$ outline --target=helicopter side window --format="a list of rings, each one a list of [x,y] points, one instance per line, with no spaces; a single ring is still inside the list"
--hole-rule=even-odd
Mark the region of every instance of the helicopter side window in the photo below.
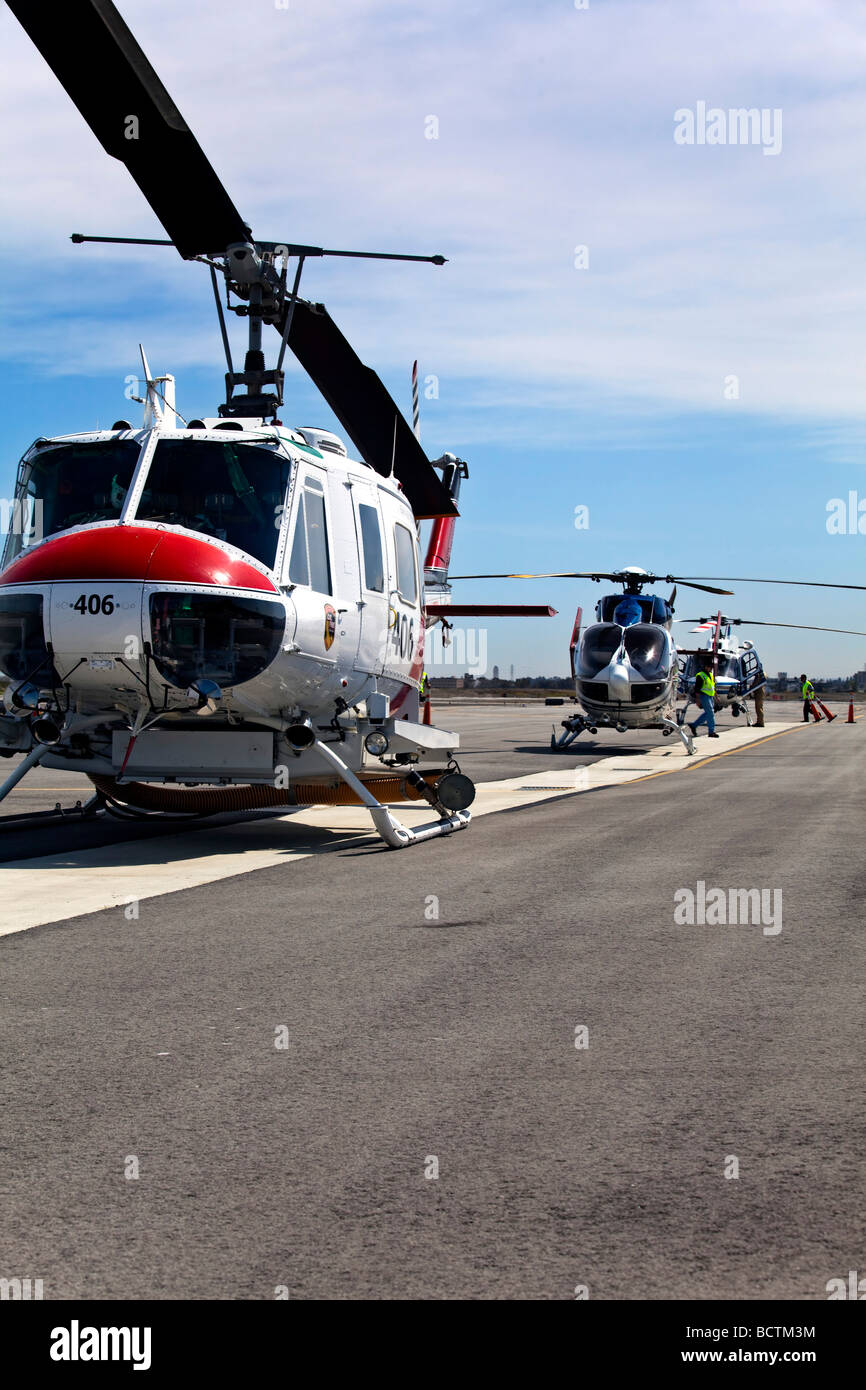
[[[102,442],[77,443],[45,448],[24,465],[18,491],[22,524],[11,527],[3,562],[9,564],[24,546],[75,526],[119,518],[141,448],[134,440],[113,440]]]
[[[330,568],[323,487],[317,480],[308,477],[300,494],[289,566],[289,578],[291,583],[310,587],[317,592],[331,594]]]
[[[397,588],[402,598],[409,603],[415,603],[417,598],[417,581],[415,559],[415,544],[412,534],[408,528],[398,523],[395,527],[395,544],[397,567]]]
[[[364,567],[365,587],[369,590],[380,593],[384,591],[384,569],[383,554],[377,507],[359,502],[358,509],[361,533]]]
[[[279,519],[293,462],[276,448],[230,442],[180,439],[159,441],[137,511],[137,518],[177,525],[223,540],[254,557],[271,568],[274,564],[279,533]]]

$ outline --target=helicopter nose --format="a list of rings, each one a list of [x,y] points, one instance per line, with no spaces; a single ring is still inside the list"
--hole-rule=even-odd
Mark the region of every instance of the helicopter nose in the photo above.
[[[211,587],[277,592],[277,587],[265,573],[239,557],[231,555],[217,543],[187,534],[131,525],[109,525],[50,538],[35,548],[19,556],[0,576],[0,585],[93,580],[186,583]]]
[[[608,684],[611,695],[617,700],[621,701],[629,699],[630,687],[630,680],[629,669],[625,664],[616,663],[609,666],[608,677]]]

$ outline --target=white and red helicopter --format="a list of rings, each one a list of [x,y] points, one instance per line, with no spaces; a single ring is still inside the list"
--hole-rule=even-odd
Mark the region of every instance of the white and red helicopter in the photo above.
[[[210,815],[222,811],[305,804],[364,804],[384,842],[396,848],[465,828],[475,788],[454,762],[459,736],[421,718],[425,627],[451,614],[552,615],[547,606],[449,606],[445,586],[464,463],[449,454],[432,464],[376,374],[362,363],[323,307],[297,297],[304,261],[321,255],[378,256],[256,241],[117,10],[106,0],[57,7],[7,2],[108,153],[123,161],[167,232],[182,257],[209,265],[227,362],[226,399],[213,418],[183,421],[176,412],[173,377],[154,377],[142,352],[144,420],[140,429],[121,419],[111,429],[36,439],[18,466],[14,518],[0,570],[0,669],[11,681],[0,725],[0,755],[26,755],[0,789],[1,801],[35,763],[86,773],[97,789],[85,813]],[[358,461],[330,430],[286,427],[279,421],[286,347],[296,355],[359,452]],[[242,372],[233,367],[217,275],[224,276],[227,307],[248,319],[249,343]],[[435,808],[436,820],[410,830],[386,805],[421,799]],[[276,367],[265,368],[263,325],[275,327],[280,341]],[[420,570],[419,522],[434,519],[424,572]],[[381,256],[442,264],[443,256]],[[129,140],[129,112],[136,115],[137,138]],[[290,288],[288,261],[298,262]]]

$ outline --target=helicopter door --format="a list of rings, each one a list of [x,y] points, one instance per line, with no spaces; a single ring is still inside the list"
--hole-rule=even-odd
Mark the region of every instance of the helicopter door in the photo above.
[[[696,670],[696,660],[693,656],[679,653],[677,659],[679,673],[677,689],[677,694],[681,696],[689,694],[693,683]]]
[[[763,673],[757,653],[752,648],[740,653],[740,664],[743,678],[740,689],[743,694],[751,690],[756,681],[762,683],[760,678]]]
[[[382,674],[385,666],[385,643],[390,635],[388,629],[387,574],[381,517],[378,502],[378,490],[368,484],[352,480],[351,488],[359,564],[360,597],[358,603],[360,618],[360,630],[354,669],[367,674]]]
[[[324,679],[328,668],[336,667],[339,647],[337,610],[334,600],[333,559],[328,522],[326,495],[326,473],[308,466],[298,472],[295,488],[294,513],[287,571],[285,582],[290,586],[297,615],[295,638],[299,657],[306,657],[316,664],[319,677]]]
[[[384,674],[404,681],[414,670],[418,678],[421,672],[419,653],[422,643],[418,565],[418,541],[413,519],[409,510],[401,506],[399,510],[387,507],[383,517],[388,533],[387,542],[391,555],[390,570],[388,626]]]

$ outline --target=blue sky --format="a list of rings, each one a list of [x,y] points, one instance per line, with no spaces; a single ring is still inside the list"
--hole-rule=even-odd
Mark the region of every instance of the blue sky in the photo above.
[[[438,398],[422,401],[423,442],[433,457],[448,448],[470,461],[454,553],[454,571],[614,568],[628,564],[689,574],[750,574],[866,583],[866,535],[828,535],[827,502],[855,491],[865,501],[863,371],[866,330],[862,157],[866,15],[855,0],[656,0],[518,5],[437,0],[437,5],[254,0],[243,13],[227,0],[122,0],[119,7],[255,232],[262,237],[368,249],[443,252],[448,266],[309,263],[302,289],[326,304],[357,349],[408,410],[411,359],[438,381]],[[224,371],[206,271],[165,250],[72,247],[69,232],[161,236],[161,228],[122,167],[107,157],[5,7],[0,12],[4,68],[4,241],[17,249],[3,283],[2,496],[11,493],[16,459],[35,435],[108,424],[131,409],[122,392],[143,339],[153,366],[177,374],[179,408],[188,416],[215,412]],[[488,660],[521,672],[564,672],[574,607],[590,608],[601,592],[592,584],[543,581],[460,585],[460,598],[553,603],[555,620],[488,623]],[[741,616],[866,629],[866,596],[742,584],[728,609]],[[677,145],[674,112],[706,106],[781,111],[781,151],[768,156],[759,145]],[[866,638],[768,632],[759,642],[766,668],[844,674],[866,666]],[[333,424],[309,382],[292,371],[284,420]],[[589,529],[572,525],[579,504],[589,507]],[[679,614],[706,611],[681,593]]]

